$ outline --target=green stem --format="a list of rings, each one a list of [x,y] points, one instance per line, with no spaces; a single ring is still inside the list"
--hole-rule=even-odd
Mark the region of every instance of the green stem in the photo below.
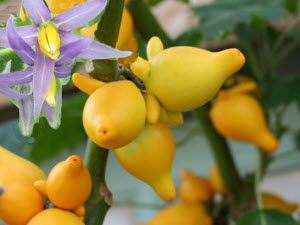
[[[135,83],[137,87],[141,89],[145,89],[145,86],[143,82],[129,69],[125,66],[121,64],[119,64],[118,71],[118,77],[123,76],[128,79]]]
[[[151,12],[148,5],[142,0],[131,0],[129,5],[128,7],[134,19],[135,26],[146,40],[150,39],[151,37],[155,35],[159,37],[162,41],[164,45],[166,48],[172,46],[172,41],[168,35],[167,35]]]
[[[108,155],[109,150],[101,148],[95,144],[89,139],[88,140],[87,146],[85,154],[84,162],[86,166],[90,172],[92,180],[92,192],[88,200],[85,205],[86,209],[85,222],[86,225],[101,225],[107,212],[110,207],[111,203],[111,193],[107,188],[105,182],[105,175],[106,163]]]
[[[214,155],[215,160],[218,165],[219,171],[222,178],[223,183],[227,192],[236,195],[241,189],[241,184],[242,182],[240,178],[235,164],[229,148],[225,139],[218,134],[214,128],[209,118],[208,114],[210,107],[208,103],[194,111],[194,115],[195,119],[199,122],[203,129],[209,143],[212,151]]]

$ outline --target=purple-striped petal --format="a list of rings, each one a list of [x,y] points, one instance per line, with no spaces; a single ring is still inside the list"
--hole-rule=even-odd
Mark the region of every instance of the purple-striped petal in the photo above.
[[[28,83],[32,81],[33,69],[32,67],[28,67],[28,68],[22,71],[8,73],[0,74],[0,86],[10,86],[22,84]]]
[[[8,20],[6,29],[7,33],[8,40],[9,44],[18,55],[22,58],[25,63],[29,65],[33,65],[34,63],[35,52],[34,51],[21,37],[17,32],[13,24],[13,19],[11,16],[9,20]]]
[[[75,65],[75,62],[73,63],[69,66],[65,67],[63,66],[59,67],[55,67],[54,72],[56,77],[59,78],[65,78],[69,76],[70,76],[72,70]]]
[[[10,47],[7,37],[6,32],[6,28],[0,28],[0,47],[9,48],[10,48]]]
[[[93,19],[100,14],[105,7],[106,5],[106,0],[90,0],[86,2],[75,6],[73,8],[58,15],[53,18],[53,22],[57,24],[58,24],[60,30],[67,31],[73,30],[74,29],[88,22]]]
[[[33,67],[33,87],[34,109],[34,118],[38,118],[40,114],[42,106],[47,94],[51,81],[54,70],[54,65],[55,61],[50,58],[46,56],[40,51],[39,46],[37,46],[35,63]]]
[[[55,64],[56,66],[60,66],[64,65],[69,62],[80,54],[93,42],[93,38],[91,37],[84,37],[82,38],[77,40],[61,47],[60,50],[60,55],[58,60]]]
[[[26,9],[31,19],[35,25],[40,25],[40,24],[51,20],[51,15],[48,9],[43,0],[23,0],[22,3]]]
[[[80,39],[83,37],[81,36],[80,36],[73,34],[69,32],[63,31],[59,31],[59,33],[61,40],[62,46],[63,46],[70,43]]]
[[[97,41],[93,41],[89,46],[89,47],[84,50],[78,57],[82,58],[91,59],[103,59],[122,58],[127,57],[131,55],[133,53],[129,51],[121,51],[113,48],[109,46],[103,44]]]
[[[37,44],[37,34],[38,30],[37,26],[33,25],[27,25],[29,26],[24,26],[16,27],[16,29],[19,34],[24,40],[28,45],[33,46]]]
[[[0,93],[10,98],[17,99],[22,99],[26,97],[28,95],[18,93],[18,92],[13,90],[10,88],[6,86],[0,86]]]

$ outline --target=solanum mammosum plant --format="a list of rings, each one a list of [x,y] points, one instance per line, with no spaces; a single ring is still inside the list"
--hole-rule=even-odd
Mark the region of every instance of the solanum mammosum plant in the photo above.
[[[9,225],[110,225],[107,215],[114,219],[113,224],[123,224],[112,208],[121,206],[137,215],[125,224],[166,225],[298,225],[299,188],[291,177],[293,173],[285,172],[279,186],[271,180],[268,191],[268,176],[263,186],[264,176],[299,163],[300,133],[300,82],[296,48],[299,44],[300,18],[298,14],[298,0],[276,1],[246,0],[217,0],[206,5],[194,5],[196,1],[136,0],[22,0],[21,5],[11,7],[11,0],[0,0],[0,8],[13,14],[0,17],[0,208],[0,220]],[[177,3],[192,11],[190,18],[199,22],[172,40],[165,30],[166,22],[160,15],[170,15],[164,11],[157,13],[161,5]],[[141,208],[151,208],[151,214],[139,214]],[[2,109],[2,102],[5,97],[8,107]],[[278,22],[286,20],[283,26]],[[177,20],[178,26],[184,21]]]

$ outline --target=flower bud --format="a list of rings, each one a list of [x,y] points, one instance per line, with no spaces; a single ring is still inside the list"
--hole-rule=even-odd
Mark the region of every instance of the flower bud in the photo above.
[[[60,49],[61,43],[59,34],[56,28],[52,25],[45,25],[47,26],[41,28],[38,35],[38,44],[39,42],[41,52],[48,57],[49,57],[54,60],[57,60],[59,55],[60,55]]]

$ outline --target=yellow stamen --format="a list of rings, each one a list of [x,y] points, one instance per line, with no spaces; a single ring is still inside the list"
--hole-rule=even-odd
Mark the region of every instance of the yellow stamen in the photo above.
[[[55,94],[56,96],[56,79],[54,75],[53,74],[50,86],[46,97],[46,101],[51,107],[55,107],[56,105]]]
[[[48,25],[40,29],[38,36],[38,44],[39,42],[41,52],[48,57],[49,57],[54,60],[57,60],[60,53],[61,40],[56,28],[52,25]]]

